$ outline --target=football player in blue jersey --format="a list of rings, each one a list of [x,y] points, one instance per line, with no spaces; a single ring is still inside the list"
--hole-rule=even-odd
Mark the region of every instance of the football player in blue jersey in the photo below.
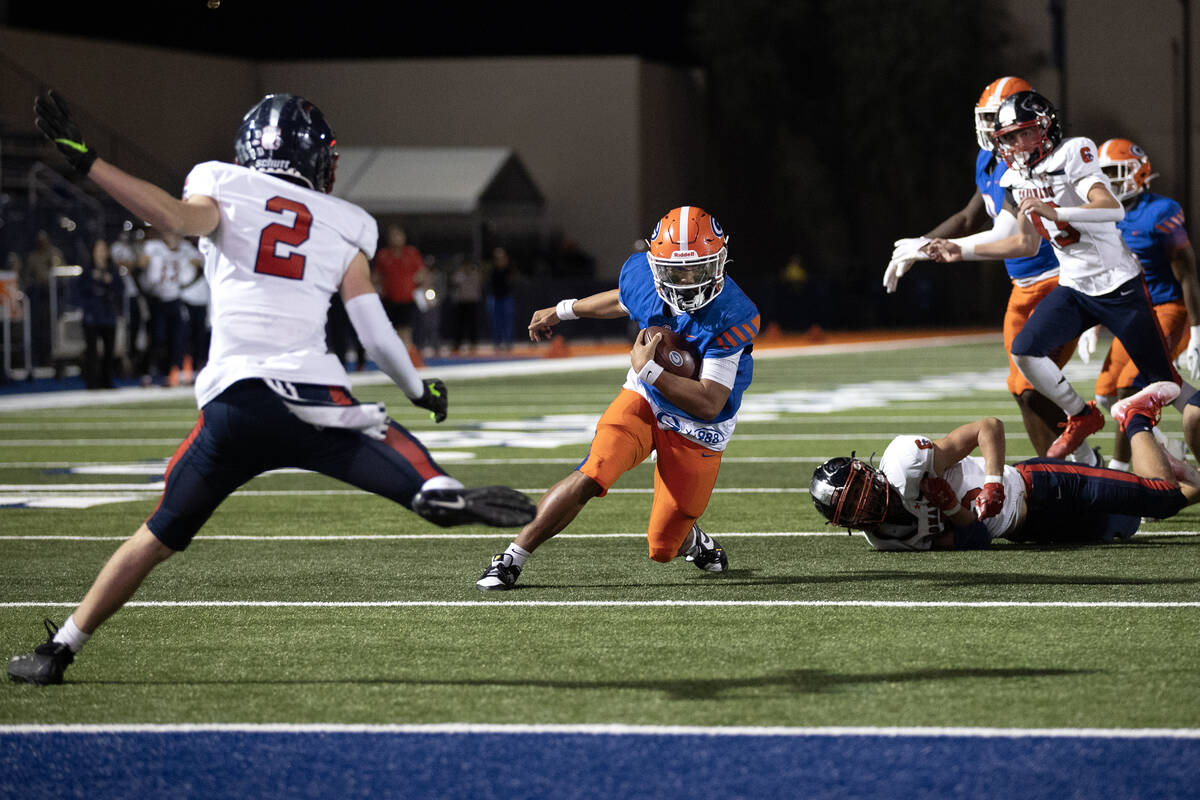
[[[1197,276],[1196,257],[1186,229],[1183,211],[1176,201],[1149,191],[1150,182],[1155,176],[1146,152],[1130,139],[1114,138],[1100,144],[1097,158],[1114,194],[1125,206],[1125,216],[1117,225],[1125,244],[1140,261],[1154,311],[1170,357],[1175,359],[1182,354],[1193,381],[1200,377],[1200,280]],[[1138,371],[1120,340],[1114,340],[1104,362],[1095,390],[1097,403],[1108,409],[1116,400],[1133,395],[1139,388]],[[1129,470],[1131,453],[1128,439],[1119,430],[1115,436],[1113,456],[1109,463],[1110,468]],[[1079,353],[1086,363],[1095,347],[1097,328],[1093,328],[1080,340]]]
[[[617,288],[581,299],[567,299],[533,314],[528,330],[533,341],[551,337],[554,325],[577,318],[631,318],[641,329],[630,353],[631,365],[623,388],[601,418],[587,456],[573,472],[553,486],[539,502],[536,516],[504,552],[496,554],[475,586],[482,590],[513,589],[528,557],[537,547],[565,528],[592,498],[603,496],[620,476],[657,452],[653,500],[647,532],[650,559],[665,563],[681,555],[700,569],[719,573],[729,568],[725,550],[696,524],[706,508],[717,477],[722,455],[734,429],[741,399],[753,376],[752,346],[761,324],[757,309],[725,271],[728,237],[712,215],[696,206],[682,206],[663,216],[648,240],[648,252],[633,253],[623,265]],[[662,334],[646,332],[651,326],[664,326],[686,337],[701,355],[701,371],[694,379],[666,371],[653,358]]]
[[[1027,81],[1017,77],[1007,76],[995,80],[985,88],[975,107],[975,130],[979,149],[975,169],[976,191],[964,208],[945,220],[924,236],[898,240],[886,270],[883,283],[888,293],[895,292],[900,278],[919,260],[931,260],[925,246],[934,238],[965,237],[966,241],[978,243],[1000,238],[1008,232],[1009,220],[1001,215],[1005,191],[999,183],[1008,166],[995,155],[992,134],[996,113],[1002,101],[1011,94],[1031,89]],[[1058,285],[1059,265],[1049,242],[1045,241],[1035,255],[1004,260],[1012,285],[1003,323],[1003,340],[1006,353],[1011,353],[1011,345],[1038,303]],[[1058,434],[1057,427],[1066,420],[1065,414],[1029,382],[1010,357],[1007,386],[1020,408],[1025,429],[1036,452],[1043,456]],[[1092,465],[1098,459],[1085,442],[1074,455],[1076,459]],[[1076,348],[1073,342],[1061,348],[1056,357],[1060,366],[1065,365]],[[993,225],[983,229],[990,219]]]

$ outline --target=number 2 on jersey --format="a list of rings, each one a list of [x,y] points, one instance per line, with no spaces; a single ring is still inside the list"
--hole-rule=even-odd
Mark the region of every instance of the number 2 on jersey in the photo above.
[[[312,221],[311,212],[303,203],[277,196],[268,200],[265,207],[269,211],[281,214],[291,211],[295,216],[291,226],[281,223],[273,223],[264,228],[261,234],[254,272],[297,280],[303,279],[306,257],[299,253],[293,252],[284,257],[277,254],[277,244],[295,248],[308,240]]]

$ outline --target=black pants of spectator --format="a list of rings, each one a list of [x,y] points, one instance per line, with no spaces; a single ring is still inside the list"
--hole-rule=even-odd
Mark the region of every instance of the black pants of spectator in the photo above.
[[[204,305],[185,304],[187,317],[187,324],[186,350],[192,359],[192,368],[196,373],[204,366],[207,360],[211,332],[209,328],[207,319],[208,307]]]
[[[480,302],[457,302],[454,307],[453,336],[453,347],[455,351],[459,350],[464,343],[471,347],[475,346],[478,342],[479,337],[478,322]]]
[[[328,349],[337,356],[345,367],[347,364],[346,353],[348,349],[353,349],[356,357],[356,370],[364,369],[366,358],[365,349],[359,340],[339,295],[335,293],[332,297],[326,325],[326,340]]]
[[[83,373],[86,388],[91,389],[114,388],[115,341],[116,327],[104,325],[83,325],[85,347]]]
[[[170,301],[152,300],[150,304],[150,340],[149,349],[153,355],[150,362],[163,376],[167,376],[173,368],[181,368],[185,346],[185,322],[183,316],[184,304],[179,300]]]

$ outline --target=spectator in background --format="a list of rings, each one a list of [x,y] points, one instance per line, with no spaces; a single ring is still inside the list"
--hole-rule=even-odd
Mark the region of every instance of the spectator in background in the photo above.
[[[417,305],[418,313],[414,331],[414,341],[425,357],[436,356],[442,347],[442,309],[448,296],[447,276],[438,266],[435,260],[431,258],[429,262],[417,275]]]
[[[456,353],[461,351],[465,342],[469,350],[473,350],[478,342],[478,318],[483,296],[483,286],[482,273],[478,264],[470,260],[465,260],[454,269],[451,281],[451,299],[453,307],[453,348]]]
[[[413,345],[412,331],[416,312],[414,296],[417,275],[424,267],[424,260],[418,248],[409,243],[406,230],[399,225],[392,224],[387,227],[385,247],[380,249],[375,257],[373,267],[386,312],[396,331],[408,349],[415,366],[421,366],[420,356]]]
[[[210,294],[202,263],[199,259],[191,259],[184,266],[180,298],[184,306],[184,327],[185,333],[182,383],[191,384],[194,380],[195,375],[206,363],[208,354],[210,325],[208,313]]]
[[[33,366],[50,364],[51,359],[51,340],[50,297],[51,276],[52,268],[66,264],[62,252],[51,241],[48,233],[44,230],[39,230],[36,235],[34,249],[26,255],[19,278],[19,287],[29,300]],[[28,377],[34,377],[31,368]]]
[[[491,264],[487,280],[487,295],[486,302],[491,331],[492,342],[497,352],[511,351],[513,339],[514,309],[513,287],[514,275],[510,256],[504,247],[496,247],[493,251]]]
[[[132,374],[144,374],[148,372],[145,362],[148,340],[146,325],[149,318],[149,308],[140,288],[139,278],[143,265],[141,261],[140,247],[131,231],[123,231],[111,245],[111,259],[117,265],[124,288],[123,311],[126,324],[125,351]],[[138,231],[139,238],[143,232]]]
[[[185,348],[185,324],[183,303],[181,299],[182,280],[190,262],[201,263],[199,253],[193,245],[176,234],[167,232],[161,238],[148,241],[143,248],[144,271],[141,285],[148,297],[150,308],[150,345],[152,367],[165,377],[165,385],[170,387],[178,386]],[[152,382],[152,375],[143,375],[143,384],[148,385]]]
[[[82,323],[85,345],[83,371],[86,389],[105,389],[114,387],[115,344],[117,321],[122,314],[125,288],[117,264],[112,260],[108,243],[101,237],[93,244],[91,264],[82,271],[77,283],[79,306],[83,313]]]

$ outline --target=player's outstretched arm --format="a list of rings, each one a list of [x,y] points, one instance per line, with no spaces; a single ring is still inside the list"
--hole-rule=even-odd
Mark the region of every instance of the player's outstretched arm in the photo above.
[[[152,184],[129,174],[102,159],[86,141],[64,100],[52,91],[35,98],[36,125],[43,134],[55,144],[68,162],[80,173],[89,177],[114,199],[136,215],[156,228],[186,236],[199,236],[211,234],[219,224],[219,211],[213,198],[199,196],[183,201]]]
[[[949,468],[969,455],[978,447],[985,461],[986,472],[990,475],[997,475],[1002,473],[1006,455],[1004,425],[1000,419],[993,417],[987,417],[958,427],[944,437],[933,442],[934,450],[933,466],[938,475],[942,475]]]
[[[371,279],[369,264],[364,253],[360,252],[355,255],[342,280],[340,292],[348,316],[368,356],[405,394],[413,404],[430,411],[438,424],[446,419],[448,411],[448,395],[445,384],[439,379],[433,378],[422,379],[412,364],[407,348],[396,332],[386,314]]]
[[[560,322],[581,318],[609,319],[627,316],[626,310],[621,306],[618,288],[579,299],[564,299],[555,306],[541,309],[534,312],[528,327],[530,339],[535,342],[551,336],[553,327]]]

